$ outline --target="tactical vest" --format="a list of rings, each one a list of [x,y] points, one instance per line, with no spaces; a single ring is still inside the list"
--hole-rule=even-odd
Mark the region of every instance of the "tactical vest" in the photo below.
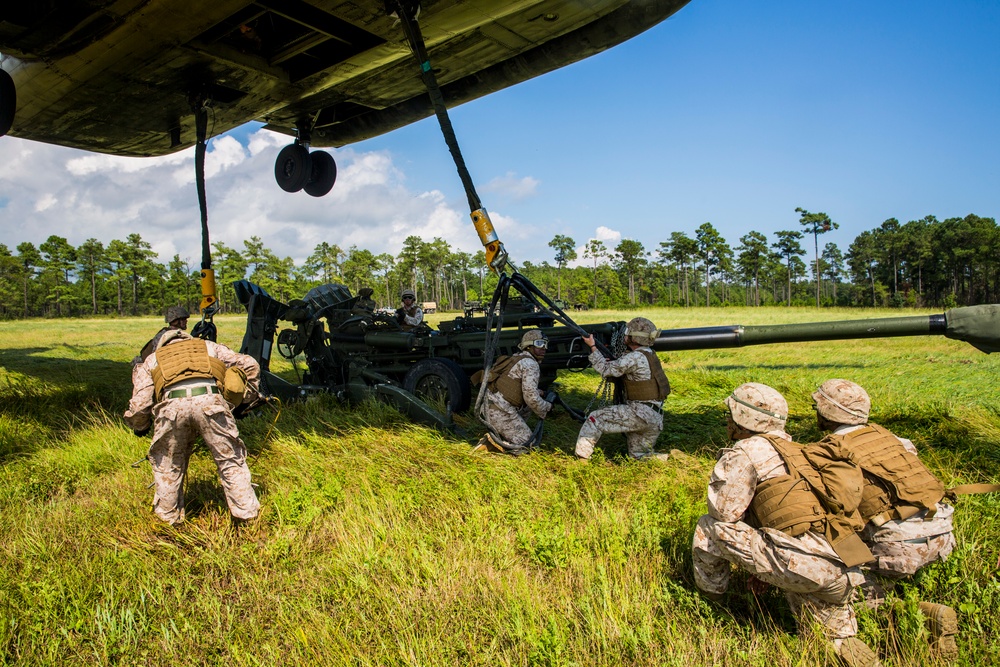
[[[892,519],[905,520],[926,509],[932,515],[945,493],[944,486],[924,465],[917,457],[906,449],[896,436],[881,426],[870,423],[863,427],[843,435],[830,434],[824,440],[840,443],[855,453],[864,472],[866,484],[863,493],[863,499],[859,509],[865,522],[872,521],[877,527]]]
[[[801,535],[810,530],[824,535],[844,564],[853,567],[875,559],[857,533],[864,525],[856,509],[861,499],[862,481],[861,472],[855,463],[842,457],[841,453],[826,446],[811,445],[805,448],[776,436],[759,434],[771,443],[789,470],[789,474],[770,479],[757,485],[750,507],[751,517],[758,526],[779,530],[793,537]],[[850,474],[852,465],[857,476]],[[838,475],[832,471],[839,466]],[[825,482],[824,475],[831,476]]]
[[[519,409],[525,405],[521,380],[510,377],[510,372],[519,361],[525,358],[524,353],[510,356],[502,356],[495,362],[490,371],[490,378],[487,384],[488,389],[499,393],[513,406]]]
[[[638,350],[647,359],[652,377],[647,380],[630,380],[626,377],[623,381],[625,396],[627,401],[662,401],[670,394],[669,382],[663,370],[661,362],[655,353],[645,350]]]
[[[220,385],[224,381],[226,366],[222,361],[209,355],[206,342],[202,339],[194,338],[168,344],[156,352],[157,365],[151,372],[154,383],[155,397],[160,398],[163,389],[183,380],[202,378],[214,378]]]

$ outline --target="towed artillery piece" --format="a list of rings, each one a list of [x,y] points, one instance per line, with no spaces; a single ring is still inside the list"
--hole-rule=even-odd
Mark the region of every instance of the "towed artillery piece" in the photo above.
[[[302,299],[284,304],[250,281],[234,282],[237,297],[247,309],[247,327],[240,351],[257,359],[261,366],[261,391],[284,400],[302,399],[326,392],[354,402],[372,395],[391,404],[417,421],[452,429],[451,414],[468,409],[472,394],[471,376],[483,369],[489,321],[488,317],[459,317],[439,324],[436,330],[424,325],[405,331],[392,316],[376,313],[344,285],[328,284],[311,289]],[[941,335],[968,342],[986,353],[1000,351],[1000,304],[953,309],[938,315],[760,326],[722,326],[664,330],[652,346],[658,352],[735,347],[760,344],[923,335]],[[496,354],[514,354],[525,329],[541,328],[549,339],[548,351],[541,365],[541,387],[549,386],[560,370],[579,370],[589,367],[588,348],[581,343],[580,330],[592,335],[602,345],[613,350],[624,338],[625,322],[610,322],[581,325],[577,328],[556,325],[552,314],[537,311],[529,302],[511,299],[497,320],[502,322]],[[293,362],[303,355],[307,368],[296,385],[270,372],[272,350]],[[290,325],[279,331],[282,321]]]
[[[406,330],[391,316],[370,309],[344,285],[328,284],[311,289],[302,299],[285,304],[271,297],[264,289],[244,279],[233,284],[238,298],[247,309],[247,328],[239,351],[254,357],[261,365],[261,391],[285,401],[305,398],[318,393],[331,393],[345,400],[358,401],[372,395],[390,403],[415,420],[452,429],[451,414],[469,409],[472,396],[471,376],[483,369],[489,317],[460,317],[441,323],[437,330],[425,325]],[[525,329],[543,328],[549,338],[549,350],[541,366],[541,387],[546,387],[554,381],[559,370],[588,368],[588,352],[577,332],[567,327],[555,326],[553,316],[539,312],[527,301],[512,297],[494,321],[503,321],[496,354],[514,354]],[[290,383],[269,371],[272,351],[293,362],[303,355],[307,368],[298,384]],[[609,347],[623,333],[625,322],[584,324],[581,328]],[[279,331],[280,322],[289,324]]]

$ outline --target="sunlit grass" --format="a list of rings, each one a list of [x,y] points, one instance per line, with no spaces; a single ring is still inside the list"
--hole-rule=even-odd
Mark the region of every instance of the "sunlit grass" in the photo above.
[[[237,531],[231,526],[212,460],[202,449],[193,458],[187,490],[189,522],[177,529],[159,523],[150,512],[149,468],[143,459],[149,440],[136,438],[119,420],[130,393],[128,360],[161,325],[155,319],[6,322],[0,332],[0,652],[4,664],[694,665],[812,665],[826,662],[822,644],[788,633],[795,627],[779,594],[773,591],[756,600],[738,575],[725,606],[708,605],[692,588],[689,551],[694,522],[704,510],[705,483],[717,449],[726,443],[721,401],[738,383],[751,380],[770,383],[787,395],[791,406],[790,430],[803,441],[817,436],[808,395],[824,379],[843,376],[864,384],[873,395],[875,419],[917,442],[927,462],[949,483],[997,480],[1000,416],[996,393],[1000,355],[987,356],[961,343],[933,337],[755,347],[662,355],[674,389],[658,448],[682,452],[665,465],[627,461],[622,438],[607,436],[590,466],[570,456],[578,425],[562,414],[547,422],[542,452],[516,459],[468,452],[480,430],[466,417],[467,436],[439,435],[374,402],[351,409],[327,397],[284,407],[276,426],[272,411],[240,422],[263,505],[260,520]],[[922,665],[927,659],[915,603],[924,598],[959,608],[963,664],[997,664],[1000,654],[990,639],[998,630],[997,550],[1000,501],[995,495],[963,498],[956,511],[960,547],[947,563],[929,567],[878,615],[860,611],[863,638],[879,649],[887,665]],[[901,315],[899,311],[776,309],[607,310],[578,313],[582,322],[623,321],[640,313],[663,327],[793,322]],[[586,372],[560,375],[563,395],[582,408],[592,397],[598,378]],[[237,348],[243,335],[243,318],[219,317],[220,341]],[[276,370],[290,371],[288,361],[275,360]]]

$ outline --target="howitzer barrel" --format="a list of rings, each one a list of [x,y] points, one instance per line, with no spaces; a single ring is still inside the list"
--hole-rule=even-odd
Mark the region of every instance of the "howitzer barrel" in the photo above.
[[[763,344],[927,335],[944,335],[950,338],[968,342],[984,352],[1000,351],[1000,305],[983,305],[949,310],[946,314],[920,316],[774,325],[750,326],[739,325],[663,330],[652,346],[655,351],[671,351],[726,348]]]

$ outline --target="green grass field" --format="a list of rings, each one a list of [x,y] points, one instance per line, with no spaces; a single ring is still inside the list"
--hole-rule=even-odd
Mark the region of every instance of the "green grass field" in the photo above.
[[[693,590],[689,547],[695,521],[705,510],[705,485],[717,450],[726,443],[722,399],[745,380],[770,383],[790,399],[790,432],[803,442],[818,437],[808,394],[824,380],[839,376],[860,382],[874,397],[873,419],[916,442],[925,461],[949,484],[998,480],[1000,355],[986,356],[968,345],[935,337],[802,344],[661,354],[674,389],[658,448],[683,452],[665,463],[626,461],[623,438],[608,436],[590,465],[571,456],[578,425],[563,414],[548,420],[542,451],[519,459],[469,452],[480,431],[468,418],[465,440],[409,424],[397,412],[373,402],[352,410],[326,397],[293,406],[240,421],[263,508],[259,520],[238,530],[231,526],[213,464],[203,448],[193,456],[187,488],[188,523],[176,529],[159,523],[151,512],[151,471],[144,459],[148,438],[136,438],[120,419],[131,391],[128,361],[161,324],[153,319],[4,322],[0,331],[0,655],[5,665],[96,664],[147,665],[813,665],[827,662],[822,643],[796,635],[787,607],[776,590],[754,598],[738,575],[723,607],[708,604]],[[947,603],[959,609],[961,664],[999,664],[1000,650],[992,639],[1000,629],[1000,496],[963,497],[956,511],[958,547],[949,561],[926,568],[877,614],[859,610],[863,638],[891,665],[926,665],[926,646],[916,605],[921,598]],[[910,312],[768,308],[581,312],[581,321],[626,320],[641,313],[663,327],[794,322],[919,314]],[[599,384],[590,371],[560,377],[563,396],[582,408]],[[220,341],[237,348],[243,332],[242,317],[219,317]]]

